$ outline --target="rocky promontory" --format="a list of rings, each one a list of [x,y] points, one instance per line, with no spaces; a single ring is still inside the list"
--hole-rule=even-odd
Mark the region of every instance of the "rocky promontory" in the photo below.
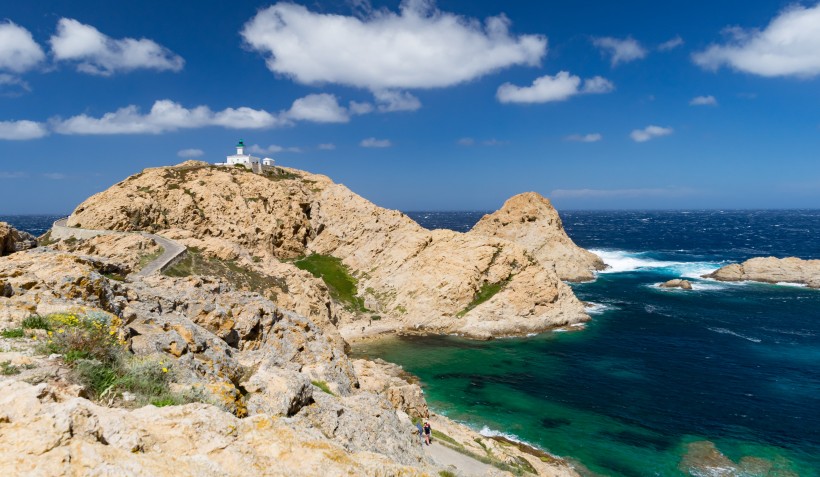
[[[805,260],[794,257],[783,258],[769,257],[756,257],[739,264],[732,264],[725,266],[710,274],[704,276],[704,278],[712,278],[716,280],[729,282],[750,281],[769,283],[796,283],[805,285],[811,288],[820,288],[820,260]]]
[[[607,268],[599,256],[577,246],[569,237],[564,230],[560,217],[548,199],[535,192],[527,192],[515,196],[507,200],[501,209],[491,214],[486,215],[471,229],[470,234],[506,239],[520,245],[540,263],[546,267],[553,267],[561,279],[574,282],[594,280],[595,272]]]
[[[37,238],[26,232],[17,230],[5,222],[0,222],[0,256],[33,248],[37,246]]]

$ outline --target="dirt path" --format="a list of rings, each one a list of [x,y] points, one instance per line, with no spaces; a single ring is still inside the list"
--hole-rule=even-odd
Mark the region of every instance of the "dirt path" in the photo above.
[[[452,471],[457,475],[466,477],[481,476],[492,476],[509,475],[496,468],[460,453],[434,441],[430,446],[425,445],[424,449],[427,455],[437,464],[446,468],[453,466],[456,470]]]

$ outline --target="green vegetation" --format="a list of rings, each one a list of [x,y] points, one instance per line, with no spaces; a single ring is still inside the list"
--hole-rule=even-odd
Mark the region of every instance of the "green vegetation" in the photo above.
[[[439,471],[439,476],[442,477],[457,477],[455,476],[457,475],[452,472],[445,470],[441,470],[443,471]]]
[[[288,292],[286,281],[280,277],[272,277],[248,268],[243,267],[232,260],[223,261],[206,255],[198,248],[190,247],[184,258],[164,271],[163,274],[174,277],[185,277],[195,275],[214,276],[225,280],[240,288],[259,293],[276,296],[276,293],[265,293],[272,289]]]
[[[102,275],[111,280],[113,280],[123,282],[125,281],[125,277],[123,275],[116,273],[105,273]]]
[[[432,428],[432,437],[440,442],[439,443],[471,458],[504,471],[520,476],[526,473],[538,474],[537,472],[527,460],[522,458],[516,458],[516,463],[506,463],[492,456],[489,452],[487,448],[476,439],[487,455],[479,455],[471,451],[451,437]]]
[[[294,173],[289,172],[281,168],[275,167],[271,170],[269,169],[264,171],[264,176],[272,181],[277,181],[295,179],[301,177]]]
[[[142,269],[150,263],[159,257],[164,253],[164,247],[159,247],[158,251],[148,254],[142,255],[139,257],[138,266],[137,264],[138,269]]]
[[[444,441],[456,446],[462,446],[461,444],[451,437],[446,434],[435,429],[431,429],[432,437],[440,441]]]
[[[381,316],[379,315],[371,315],[370,319],[373,321],[377,321],[381,320]]]
[[[356,312],[368,312],[363,299],[357,296],[357,280],[351,275],[346,267],[342,264],[340,259],[327,255],[313,254],[309,256],[294,262],[295,266],[310,273],[324,281],[327,286],[332,297],[343,304],[348,310]]]
[[[460,318],[466,315],[470,311],[481,304],[487,301],[504,288],[509,281],[508,279],[501,282],[495,283],[485,283],[478,291],[475,295],[472,301],[468,304],[466,308],[459,312],[456,316]]]
[[[51,238],[51,229],[37,239],[38,245],[39,247],[49,246],[53,244],[58,242],[58,240],[55,240]]]
[[[22,323],[22,329],[35,329],[50,330],[50,323],[48,319],[38,315],[33,315],[24,319]]]
[[[335,392],[334,394],[330,389],[328,385],[325,381],[317,380],[312,380],[311,383],[315,386],[322,390],[324,392],[331,395],[335,396]]]
[[[0,362],[0,374],[7,376],[11,375],[15,375],[20,373],[20,369],[9,361]]]
[[[4,338],[22,338],[26,332],[21,328],[11,328],[13,329],[8,329],[0,331],[0,335]]]

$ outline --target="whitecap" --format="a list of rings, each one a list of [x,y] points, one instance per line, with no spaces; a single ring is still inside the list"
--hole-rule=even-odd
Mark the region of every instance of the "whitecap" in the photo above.
[[[589,314],[602,314],[607,311],[615,309],[615,307],[611,305],[601,303],[589,302],[585,304],[585,311]]]
[[[709,327],[708,330],[718,333],[723,334],[727,334],[751,341],[752,342],[759,343],[763,340],[748,336],[723,328],[715,328]]]
[[[805,288],[808,286],[807,285],[803,283],[787,282],[776,282],[775,285],[783,286],[798,287]]]
[[[618,273],[645,270],[666,271],[674,275],[689,278],[697,278],[715,271],[722,265],[717,262],[695,262],[667,261],[651,258],[647,252],[633,252],[618,250],[612,250],[592,249],[591,252],[599,256],[609,268],[598,273]]]

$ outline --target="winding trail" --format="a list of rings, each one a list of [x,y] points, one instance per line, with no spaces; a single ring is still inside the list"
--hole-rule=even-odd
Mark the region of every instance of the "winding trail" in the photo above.
[[[81,240],[85,240],[102,235],[124,235],[137,234],[150,239],[163,248],[163,253],[133,275],[142,277],[151,275],[156,273],[160,273],[184,257],[187,250],[185,246],[173,240],[158,235],[145,232],[129,232],[105,230],[98,230],[69,227],[67,225],[68,217],[55,221],[51,230],[51,237],[57,239],[75,238]]]
[[[453,466],[456,470],[457,475],[466,476],[489,476],[506,475],[494,467],[467,456],[439,443],[434,440],[430,446],[423,445],[426,454],[437,464],[446,467]]]

